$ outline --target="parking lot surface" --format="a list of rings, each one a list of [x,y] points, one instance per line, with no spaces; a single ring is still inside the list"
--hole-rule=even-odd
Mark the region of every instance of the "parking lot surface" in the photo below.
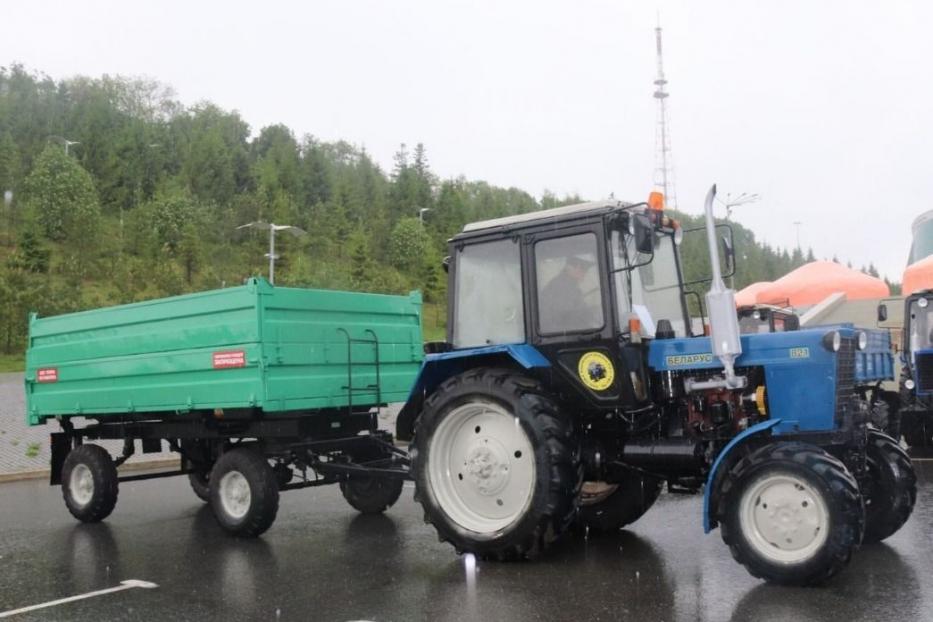
[[[37,480],[0,484],[0,613],[117,586],[131,579],[156,583],[153,589],[130,588],[13,616],[14,620],[614,620],[898,620],[929,620],[933,607],[933,464],[919,463],[920,491],[916,512],[903,530],[883,544],[863,548],[846,571],[821,588],[779,588],[757,581],[733,561],[717,532],[704,536],[700,520],[701,498],[666,494],[632,529],[609,538],[566,537],[539,561],[530,563],[491,563],[457,556],[449,546],[439,543],[407,486],[400,502],[383,516],[361,516],[351,509],[334,486],[284,493],[277,522],[259,540],[233,540],[218,529],[209,508],[195,497],[182,477],[122,484],[116,510],[105,523],[85,526],[74,521],[63,506],[59,490]]]

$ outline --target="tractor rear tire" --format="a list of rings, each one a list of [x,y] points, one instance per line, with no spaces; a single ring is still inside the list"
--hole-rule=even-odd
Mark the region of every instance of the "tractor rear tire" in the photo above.
[[[69,511],[76,519],[86,523],[99,522],[111,514],[117,501],[118,493],[118,474],[112,458],[104,448],[94,444],[83,444],[69,452],[63,464],[61,476],[61,483],[64,500]]]
[[[507,369],[478,368],[448,379],[427,400],[411,448],[412,470],[415,480],[415,499],[423,506],[426,521],[436,528],[440,540],[451,543],[459,553],[472,553],[485,559],[512,560],[536,557],[571,526],[583,477],[578,436],[573,421],[536,380]]]
[[[623,527],[636,521],[651,508],[661,493],[663,481],[631,471],[622,481],[616,483],[618,487],[603,500],[587,504],[584,498],[581,502],[575,524],[577,528],[590,535],[599,535],[617,532]]]
[[[869,494],[864,495],[866,508],[866,524],[863,542],[867,544],[879,542],[892,535],[902,527],[911,515],[917,497],[916,476],[911,460],[905,451],[893,438],[876,431],[869,431],[867,452],[868,468],[872,480]]]
[[[862,540],[865,521],[864,504],[856,481],[842,462],[816,446],[798,442],[774,442],[740,459],[723,477],[718,514],[723,540],[733,555],[753,576],[779,584],[801,586],[819,585],[846,567]]]
[[[397,478],[371,477],[352,477],[339,483],[341,492],[348,503],[355,509],[363,514],[378,514],[384,512],[398,500],[403,490],[404,480]]]
[[[240,537],[255,537],[266,531],[275,520],[279,503],[279,486],[272,468],[261,452],[248,446],[224,452],[215,464],[210,474],[210,504],[218,523],[230,534]]]

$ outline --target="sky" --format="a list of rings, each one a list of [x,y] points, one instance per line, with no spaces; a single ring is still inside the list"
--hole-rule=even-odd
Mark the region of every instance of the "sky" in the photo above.
[[[317,0],[302,2],[127,2],[35,0],[5,4],[0,49],[0,66],[17,61],[57,79],[78,75],[144,76],[171,85],[186,105],[206,99],[240,112],[255,133],[266,124],[285,123],[299,135],[363,145],[387,171],[400,144],[424,142],[432,169],[442,178],[464,176],[541,195],[544,191],[644,201],[652,188],[655,162],[654,31],[659,15],[663,27],[671,137],[678,208],[696,214],[711,183],[717,183],[721,194],[758,193],[760,201],[736,208],[732,216],[769,244],[790,248],[812,247],[817,257],[875,266],[898,282],[906,262],[912,219],[933,207],[933,122],[933,36],[933,2],[877,2],[575,1]]]

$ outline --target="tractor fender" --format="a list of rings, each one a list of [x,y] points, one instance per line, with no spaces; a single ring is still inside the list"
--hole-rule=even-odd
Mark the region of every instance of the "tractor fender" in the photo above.
[[[526,369],[551,367],[549,360],[535,348],[527,344],[506,344],[463,349],[426,355],[407,401],[400,411],[396,420],[396,437],[400,440],[411,441],[416,421],[422,410],[426,398],[439,386],[449,378],[477,367],[510,366]]]
[[[711,513],[711,497],[715,494],[714,485],[718,471],[724,460],[735,448],[751,437],[769,430],[780,423],[782,419],[778,418],[762,422],[747,429],[733,438],[718,455],[714,461],[708,476],[704,492],[703,505],[703,528],[705,533],[709,533],[716,525],[715,520]]]

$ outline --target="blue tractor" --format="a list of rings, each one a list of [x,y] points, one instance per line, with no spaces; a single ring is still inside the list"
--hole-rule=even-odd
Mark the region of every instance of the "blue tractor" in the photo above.
[[[412,393],[397,420],[397,437],[409,440],[416,497],[441,538],[460,551],[500,560],[535,557],[566,531],[612,532],[642,517],[663,491],[703,494],[702,522],[707,532],[718,526],[734,557],[757,577],[784,584],[816,585],[839,572],[862,543],[877,542],[896,532],[910,516],[916,496],[915,476],[909,457],[894,440],[870,426],[868,408],[855,391],[857,360],[868,339],[864,332],[849,326],[740,335],[733,292],[723,285],[712,213],[715,186],[705,200],[713,279],[705,299],[710,336],[694,326],[680,262],[681,226],[656,206],[610,202],[588,203],[471,224],[450,241],[448,335],[445,343],[432,344]],[[728,243],[725,261],[735,262]]]

